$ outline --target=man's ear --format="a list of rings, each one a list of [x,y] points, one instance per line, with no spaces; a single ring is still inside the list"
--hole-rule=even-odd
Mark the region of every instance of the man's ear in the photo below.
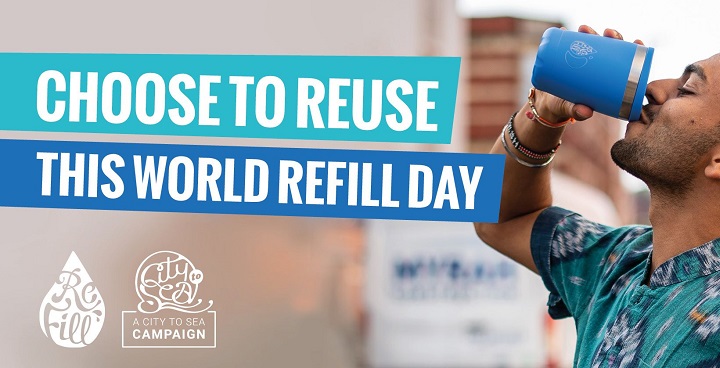
[[[705,176],[710,179],[720,181],[720,145],[717,145],[710,150],[710,160],[705,168]]]

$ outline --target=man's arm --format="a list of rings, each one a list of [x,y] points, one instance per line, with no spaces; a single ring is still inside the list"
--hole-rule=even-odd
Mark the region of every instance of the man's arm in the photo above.
[[[489,153],[506,154],[506,160],[498,224],[482,223],[475,223],[475,230],[481,239],[495,249],[537,273],[530,249],[530,240],[532,229],[536,219],[543,210],[552,205],[552,196],[550,190],[550,166],[538,167],[528,167],[521,164],[506,151],[499,137]],[[514,118],[514,128],[517,138],[522,145],[536,152],[547,152],[557,146],[565,128],[550,128],[528,118],[525,114],[531,109],[526,103]],[[588,106],[576,105],[538,90],[535,95],[535,105],[538,115],[550,122],[557,123],[564,121],[571,117],[579,121],[589,118],[593,112]],[[541,164],[547,159],[534,159],[526,156],[511,144],[511,138],[506,130],[503,133],[509,149],[514,156],[530,164]],[[606,29],[603,36],[623,39],[617,31]],[[589,26],[581,26],[578,31],[587,33],[598,34]]]
[[[553,204],[550,189],[550,166],[538,167],[526,167],[507,154],[499,137],[490,153],[506,154],[506,160],[500,206],[499,220],[497,224],[483,223],[475,223],[476,232],[481,239],[495,249],[537,273],[530,250],[530,239],[532,228],[540,212]],[[549,128],[527,118],[525,114],[531,108],[526,104],[515,117],[513,126],[518,140],[526,147],[537,152],[546,152],[557,146],[565,128]],[[581,113],[591,114],[588,108],[580,105],[576,107],[569,103],[537,90],[535,104],[539,115],[549,121],[558,122],[566,120],[570,115],[579,120],[588,118]],[[542,164],[547,159],[533,159],[525,156],[510,143],[509,133],[505,130],[503,133],[509,149],[519,158],[531,164]],[[561,107],[569,112],[559,111],[552,114],[549,106],[551,102],[557,108]],[[573,108],[581,111],[573,113]]]

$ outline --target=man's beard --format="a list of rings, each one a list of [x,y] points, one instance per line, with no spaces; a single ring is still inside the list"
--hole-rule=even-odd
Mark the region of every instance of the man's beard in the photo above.
[[[621,139],[614,144],[611,149],[611,156],[613,160],[621,169],[638,178],[647,184],[649,188],[661,190],[675,196],[681,196],[688,191],[694,174],[692,169],[694,162],[686,162],[674,164],[663,164],[655,151],[650,149],[646,142],[639,139]]]
[[[621,139],[611,147],[611,156],[614,162],[622,169],[644,181],[651,190],[658,190],[673,196],[682,196],[689,191],[700,164],[699,159],[707,153],[709,149],[720,142],[718,131],[703,132],[691,131],[680,128],[665,125],[656,127],[652,141],[646,138],[647,130],[643,136],[627,139]]]

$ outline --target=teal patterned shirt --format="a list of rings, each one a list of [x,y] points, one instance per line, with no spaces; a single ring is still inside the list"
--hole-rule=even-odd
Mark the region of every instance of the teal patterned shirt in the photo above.
[[[720,368],[720,240],[712,241],[678,255],[658,267],[650,276],[647,285],[642,282],[647,279],[652,248],[652,228],[644,226],[609,227],[589,221],[575,213],[555,207],[547,208],[538,218],[532,231],[531,244],[534,261],[550,294],[548,303],[550,316],[556,319],[573,316],[578,334],[574,363],[576,367],[665,367]]]

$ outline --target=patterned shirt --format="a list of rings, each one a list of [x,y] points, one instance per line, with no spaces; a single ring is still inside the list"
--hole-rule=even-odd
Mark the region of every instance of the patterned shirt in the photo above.
[[[552,206],[540,215],[533,228],[531,244],[534,261],[550,294],[548,303],[550,316],[556,319],[570,316],[574,318],[578,335],[574,363],[575,367],[665,367],[720,368],[720,271],[720,238],[678,255],[659,266],[646,282],[652,248],[652,228],[645,226],[608,227],[589,221],[575,213]]]

